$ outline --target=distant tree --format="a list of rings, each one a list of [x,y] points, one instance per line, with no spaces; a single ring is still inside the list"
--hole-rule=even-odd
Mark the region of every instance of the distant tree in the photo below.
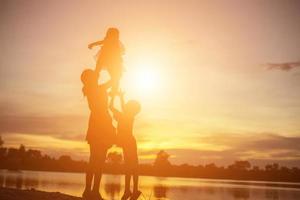
[[[162,150],[158,152],[156,158],[154,162],[154,166],[159,168],[163,167],[167,167],[171,165],[170,161],[169,160],[170,155],[169,154]]]
[[[22,143],[19,148],[19,159],[20,157],[23,161],[25,159],[26,155],[26,149],[24,145]]]
[[[284,173],[288,173],[289,172],[289,168],[288,168],[284,166],[280,168],[280,171]]]
[[[120,164],[122,161],[122,154],[121,154],[117,152],[110,152],[107,156],[107,161],[112,164]]]
[[[29,158],[38,160],[42,158],[42,156],[41,151],[37,150],[35,150],[29,149],[27,152],[27,154]]]
[[[273,165],[272,169],[273,168],[274,171],[278,171],[279,169],[279,164],[277,163],[273,163],[272,167]]]
[[[235,163],[231,165],[228,166],[229,169],[238,170],[246,170],[251,168],[251,165],[249,161],[235,161]]]
[[[211,170],[216,169],[217,169],[217,166],[213,163],[212,163],[205,165],[205,168],[208,169],[213,169]]]
[[[15,148],[9,148],[7,153],[7,157],[12,158],[18,158],[19,156],[19,150]]]
[[[1,136],[0,137],[0,147],[2,147],[4,143],[4,142]]]
[[[69,156],[67,155],[63,155],[61,156],[60,156],[58,160],[61,162],[71,162],[72,160],[73,159]]]
[[[260,168],[257,166],[253,166],[252,170],[256,172],[260,171]]]
[[[19,148],[19,153],[23,155],[24,154],[26,153],[26,149],[24,145],[22,143]]]
[[[265,170],[268,171],[274,171],[272,172],[277,171],[279,170],[279,164],[275,163],[271,164],[267,164],[265,167]]]

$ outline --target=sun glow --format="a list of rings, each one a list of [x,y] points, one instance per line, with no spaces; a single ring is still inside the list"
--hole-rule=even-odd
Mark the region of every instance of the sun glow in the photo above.
[[[128,86],[129,89],[138,94],[144,96],[148,94],[150,94],[157,93],[161,88],[163,83],[162,80],[161,75],[162,77],[161,71],[162,65],[160,62],[152,60],[144,59],[132,64],[127,72],[125,72],[124,83],[124,84]]]

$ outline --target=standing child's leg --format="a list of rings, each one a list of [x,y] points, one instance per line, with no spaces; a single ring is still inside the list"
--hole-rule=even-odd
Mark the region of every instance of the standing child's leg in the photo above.
[[[131,198],[132,192],[131,194],[130,187],[131,175],[127,172],[126,171],[125,178],[125,188],[124,193],[121,199],[122,200],[127,200],[130,196]]]
[[[141,193],[138,189],[138,178],[139,180],[138,173],[138,160],[137,149],[136,140],[134,139],[132,143],[132,161],[132,166],[133,182],[133,194],[131,198],[131,200],[137,200],[141,194]]]
[[[114,65],[110,67],[109,66],[108,71],[111,77],[112,83],[112,87],[111,91],[112,95],[116,95],[119,89],[119,85],[121,77],[123,72],[123,71],[122,67],[123,68],[121,64],[112,64]]]
[[[125,164],[125,188],[124,193],[121,199],[122,200],[127,200],[130,196],[131,198],[132,194],[130,190],[131,174],[130,165],[128,163],[129,156],[128,153],[129,153],[127,148],[125,147],[123,147],[123,153]]]

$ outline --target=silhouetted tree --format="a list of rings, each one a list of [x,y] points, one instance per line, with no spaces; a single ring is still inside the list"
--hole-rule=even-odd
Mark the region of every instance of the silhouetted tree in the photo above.
[[[1,136],[0,137],[0,147],[3,147],[1,146],[5,143],[4,142]]]
[[[27,152],[29,158],[36,159],[37,160],[42,158],[41,152],[39,150],[35,150],[29,149]]]
[[[235,163],[231,165],[228,166],[229,169],[244,171],[251,168],[251,165],[249,161],[235,161]]]
[[[205,168],[208,169],[213,170],[217,169],[217,166],[213,163],[212,163],[205,165]]]
[[[171,166],[171,164],[169,160],[168,160],[170,156],[169,154],[162,150],[158,152],[157,155],[157,156],[154,162],[154,166],[158,168],[163,168]]]
[[[23,159],[25,158],[26,150],[25,146],[22,144],[21,144],[19,148],[19,156],[22,160]]]
[[[252,170],[255,172],[257,172],[261,169],[257,166],[253,166]]]
[[[63,155],[61,156],[60,156],[58,160],[61,162],[71,162],[72,160],[73,159],[69,156],[67,155]]]
[[[267,164],[265,167],[266,172],[267,171],[271,171],[274,172],[279,170],[279,164],[275,163],[271,164]]]

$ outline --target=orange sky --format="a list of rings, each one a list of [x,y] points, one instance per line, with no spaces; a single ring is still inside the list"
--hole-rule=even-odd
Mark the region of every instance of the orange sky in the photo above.
[[[255,163],[280,162],[289,165],[300,165],[300,72],[298,67],[287,71],[266,69],[265,63],[300,62],[300,1],[219,1],[84,1],[23,1],[11,0],[0,2],[0,41],[1,45],[0,64],[0,132],[7,146],[17,146],[22,143],[29,147],[40,149],[54,155],[67,153],[79,158],[86,157],[88,149],[84,139],[87,126],[88,112],[86,101],[81,93],[80,72],[88,66],[94,68],[96,49],[91,51],[86,47],[89,43],[103,38],[107,27],[114,26],[120,29],[122,41],[126,47],[125,64],[127,70],[121,84],[128,98],[141,101],[143,109],[136,122],[135,133],[138,140],[140,156],[143,162],[151,162],[155,153],[160,149],[164,149],[171,154],[173,163],[181,163],[202,164],[212,162],[219,164],[227,164],[237,159],[247,159]]]

